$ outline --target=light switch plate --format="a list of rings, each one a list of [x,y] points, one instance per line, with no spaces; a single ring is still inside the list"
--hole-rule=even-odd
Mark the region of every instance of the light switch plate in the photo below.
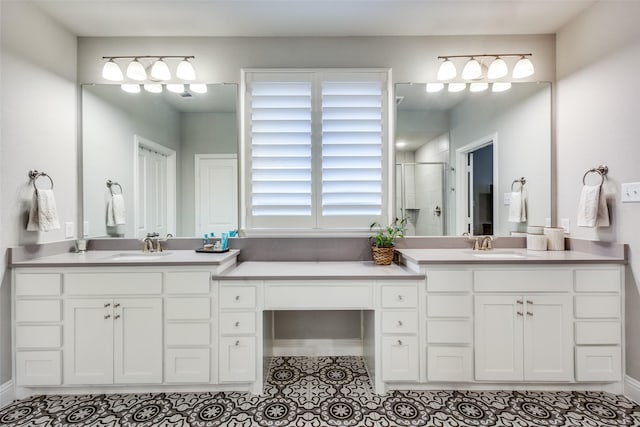
[[[83,236],[88,236],[89,234],[89,221],[83,221]]]
[[[622,203],[635,203],[640,202],[640,182],[633,183],[621,183],[621,199]]]
[[[505,206],[509,206],[511,203],[511,192],[505,192],[504,195],[504,202],[503,202]]]
[[[565,235],[570,233],[570,222],[569,218],[562,218],[560,222],[560,225],[564,230]]]
[[[551,227],[551,218],[547,217],[545,219],[545,227]]]
[[[65,238],[68,239],[73,238],[74,236],[74,223],[72,222],[65,222]]]

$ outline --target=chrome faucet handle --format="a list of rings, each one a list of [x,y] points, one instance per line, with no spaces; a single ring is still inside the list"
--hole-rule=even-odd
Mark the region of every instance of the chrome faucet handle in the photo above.
[[[461,235],[468,237],[467,238],[473,242],[472,250],[479,250],[480,248],[480,236],[474,236],[469,233],[470,232],[465,232]]]

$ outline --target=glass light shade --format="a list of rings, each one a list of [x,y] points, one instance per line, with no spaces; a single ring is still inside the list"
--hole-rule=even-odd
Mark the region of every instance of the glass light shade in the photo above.
[[[470,92],[481,92],[487,90],[489,86],[487,82],[474,82],[470,84],[469,88]]]
[[[496,79],[504,77],[508,74],[508,68],[504,60],[498,57],[491,63],[487,72],[487,77],[490,79]]]
[[[457,74],[456,68],[452,61],[448,59],[442,62],[438,70],[437,76],[438,80],[444,81],[454,78]]]
[[[132,60],[128,66],[126,71],[126,75],[129,79],[139,81],[147,80],[147,76],[145,68],[137,59]]]
[[[180,62],[177,67],[176,72],[176,76],[180,79],[186,81],[190,81],[195,80],[196,77],[194,68],[190,62],[186,58]]]
[[[448,92],[453,92],[451,93],[459,92],[465,90],[466,86],[466,83],[449,83],[448,86]]]
[[[480,63],[476,59],[472,58],[465,64],[462,73],[462,78],[466,80],[472,80],[479,79],[482,75],[482,68]]]
[[[152,93],[161,93],[163,89],[162,90],[162,85],[157,83],[148,83],[143,86],[146,91]]]
[[[527,58],[523,56],[515,65],[512,73],[512,77],[517,79],[522,78],[528,77],[534,74],[535,71],[532,62]]]
[[[178,94],[184,93],[184,84],[167,84],[166,87],[168,91],[175,93],[180,93]]]
[[[102,77],[107,80],[114,81],[123,81],[123,74],[118,64],[113,61],[113,59],[111,59],[105,63],[102,70]]]
[[[431,93],[433,93],[441,91],[444,87],[444,83],[437,82],[435,83],[427,83],[426,86],[426,92]]]
[[[140,93],[140,85],[138,84],[122,84],[121,87],[122,90],[128,93]]]
[[[207,93],[207,85],[203,83],[191,83],[189,86],[190,90],[195,93],[202,94]]]
[[[153,65],[151,69],[151,76],[154,80],[161,81],[171,80],[171,73],[168,66],[162,59],[158,59]]]
[[[509,90],[511,87],[511,82],[494,82],[492,85],[492,92],[503,92]]]

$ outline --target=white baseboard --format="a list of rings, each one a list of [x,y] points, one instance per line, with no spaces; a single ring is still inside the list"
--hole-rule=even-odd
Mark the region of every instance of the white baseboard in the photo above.
[[[625,376],[624,383],[624,395],[628,398],[636,402],[636,403],[640,403],[640,381],[629,376]]]
[[[274,356],[305,356],[309,357],[324,356],[363,356],[362,341],[358,339],[277,339],[273,341],[273,347],[270,353]]]
[[[0,409],[13,401],[15,397],[14,392],[14,385],[12,380],[0,385]]]

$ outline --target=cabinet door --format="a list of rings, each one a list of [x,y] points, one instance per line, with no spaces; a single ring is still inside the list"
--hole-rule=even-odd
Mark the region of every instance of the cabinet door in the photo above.
[[[410,336],[398,335],[396,336],[386,336],[382,338],[382,377],[383,381],[400,381],[404,382],[409,381],[414,382],[419,380],[419,353],[417,337],[413,335]]]
[[[573,346],[571,297],[567,295],[548,296],[532,295],[525,298],[524,345],[524,379],[531,381],[571,381],[573,375],[572,350]]]
[[[256,354],[255,337],[225,337],[220,338],[219,371],[219,378],[221,382],[253,382],[256,378]]]
[[[114,301],[114,383],[128,384],[137,383],[162,383],[162,306],[160,298],[121,298]]]
[[[524,305],[521,296],[482,295],[475,297],[475,372],[476,380],[504,381],[523,380],[523,315]]]
[[[113,324],[112,301],[102,299],[69,299],[65,301],[64,316],[65,321],[64,332],[64,384],[111,384],[113,379]]]

